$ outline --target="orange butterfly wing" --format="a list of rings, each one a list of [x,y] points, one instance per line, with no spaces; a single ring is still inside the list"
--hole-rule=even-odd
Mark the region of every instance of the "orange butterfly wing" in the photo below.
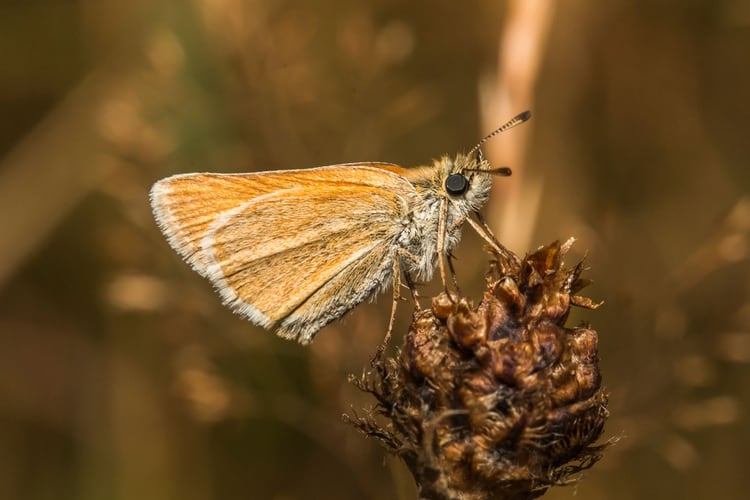
[[[171,177],[158,182],[152,190],[152,204],[159,224],[171,244],[198,272],[211,280],[232,309],[266,328],[276,327],[279,335],[308,343],[318,330],[390,283],[397,249],[396,240],[408,221],[416,193],[412,185],[397,172],[402,168],[388,164],[352,164],[303,170],[239,174],[190,174]]]

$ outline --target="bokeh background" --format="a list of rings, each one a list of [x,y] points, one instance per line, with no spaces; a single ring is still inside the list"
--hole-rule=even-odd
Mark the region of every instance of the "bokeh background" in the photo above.
[[[225,310],[211,288],[173,253],[157,230],[146,198],[152,182],[177,172],[286,169],[374,159],[412,165],[470,148],[479,138],[521,110],[532,109],[532,121],[488,143],[485,153],[495,165],[511,165],[515,176],[497,181],[486,215],[504,243],[520,254],[556,239],[576,236],[575,258],[586,254],[594,284],[585,293],[606,303],[599,310],[578,312],[571,322],[589,320],[600,333],[602,370],[612,399],[606,437],[620,439],[578,485],[553,490],[544,498],[744,498],[750,485],[750,268],[748,260],[750,217],[750,3],[742,0],[569,1],[221,0],[3,0],[0,11],[0,499],[410,499],[416,491],[404,467],[342,421],[341,414],[371,402],[346,381],[349,373],[360,373],[384,333],[391,301],[387,294],[323,331],[310,348],[276,338]],[[479,240],[467,230],[456,264],[465,293],[479,297],[486,261]],[[406,329],[411,304],[400,308],[398,331]]]

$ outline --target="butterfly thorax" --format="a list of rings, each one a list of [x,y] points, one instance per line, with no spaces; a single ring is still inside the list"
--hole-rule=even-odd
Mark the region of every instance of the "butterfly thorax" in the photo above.
[[[443,253],[448,254],[460,240],[462,225],[468,216],[482,207],[488,199],[491,186],[491,175],[481,172],[490,166],[485,162],[476,160],[465,155],[459,155],[455,158],[445,157],[434,161],[433,166],[419,167],[408,170],[406,176],[415,187],[416,196],[411,203],[410,218],[404,225],[404,231],[399,238],[400,247],[404,250],[405,256],[402,260],[405,270],[419,280],[428,280],[432,275],[438,258],[440,233],[444,233]],[[465,192],[451,193],[446,187],[446,181],[450,175],[462,175],[466,182]],[[441,211],[445,219],[441,226]]]

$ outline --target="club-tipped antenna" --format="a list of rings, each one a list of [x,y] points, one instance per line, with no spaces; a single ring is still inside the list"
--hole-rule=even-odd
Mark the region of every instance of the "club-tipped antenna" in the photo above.
[[[481,154],[480,147],[491,138],[528,120],[531,116],[531,112],[527,110],[517,115],[489,134],[480,140],[478,144],[471,149],[468,154],[469,156],[476,151],[480,151],[480,156]]]

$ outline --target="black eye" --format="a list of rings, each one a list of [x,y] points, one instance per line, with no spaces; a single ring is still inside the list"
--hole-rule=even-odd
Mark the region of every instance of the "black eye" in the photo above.
[[[466,192],[469,186],[469,183],[466,177],[461,174],[452,174],[447,177],[445,183],[445,187],[448,193],[452,195],[460,195]]]

